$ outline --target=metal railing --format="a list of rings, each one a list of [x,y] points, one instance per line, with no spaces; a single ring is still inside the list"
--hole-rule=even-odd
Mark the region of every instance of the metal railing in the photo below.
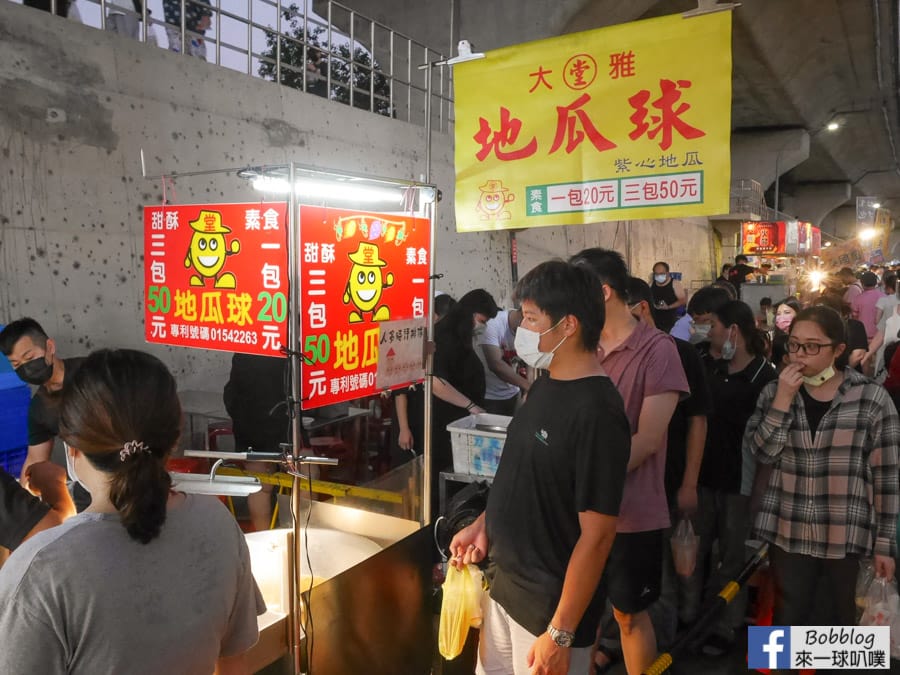
[[[103,30],[110,30],[187,55],[198,56],[212,63],[330,99],[361,110],[425,126],[426,74],[417,66],[444,59],[444,55],[407,36],[334,1],[322,2],[324,16],[312,10],[313,0],[286,2],[282,0],[47,0],[25,0],[28,4],[63,16],[75,6],[82,22]],[[431,115],[433,128],[445,133],[451,129],[452,84],[448,68],[433,71]]]
[[[768,206],[765,200],[765,192],[760,183],[752,179],[736,179],[731,181],[730,194],[730,214],[750,214],[758,217],[763,221],[777,221],[792,220],[793,216]]]

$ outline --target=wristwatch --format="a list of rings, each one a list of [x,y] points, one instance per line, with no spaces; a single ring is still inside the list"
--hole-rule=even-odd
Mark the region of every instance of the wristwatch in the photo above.
[[[575,637],[574,633],[555,628],[552,624],[548,624],[547,631],[554,643],[558,646],[566,648],[572,647]]]

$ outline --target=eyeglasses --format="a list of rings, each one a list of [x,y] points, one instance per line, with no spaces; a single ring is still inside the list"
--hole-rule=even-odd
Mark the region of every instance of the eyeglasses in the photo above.
[[[818,355],[822,347],[833,347],[836,345],[832,343],[819,343],[813,342],[805,343],[801,343],[794,341],[787,341],[787,350],[791,353],[797,353],[802,348],[804,353],[811,356]]]

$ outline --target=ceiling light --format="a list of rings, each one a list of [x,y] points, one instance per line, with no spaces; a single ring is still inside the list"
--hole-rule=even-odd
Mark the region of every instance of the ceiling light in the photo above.
[[[833,132],[839,129],[840,128],[840,124],[836,121],[831,121],[826,125],[826,129],[831,132]]]
[[[824,247],[830,247],[832,244],[832,242],[828,241],[824,243]]]
[[[877,209],[881,208],[881,204],[877,202],[872,204],[873,208]]]
[[[869,241],[873,239],[877,236],[878,232],[873,228],[867,228],[860,231],[858,235],[859,239],[864,242]]]
[[[349,181],[330,181],[299,179],[295,184],[297,193],[300,197],[317,201],[364,202],[399,202],[402,196],[400,191],[395,189],[362,185]],[[290,182],[286,178],[267,176],[257,176],[252,181],[253,188],[258,191],[273,194],[285,195],[290,193]]]

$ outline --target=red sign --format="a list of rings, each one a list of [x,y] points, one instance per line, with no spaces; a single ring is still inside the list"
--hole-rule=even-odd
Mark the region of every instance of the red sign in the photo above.
[[[147,342],[262,355],[277,355],[287,340],[288,283],[286,203],[258,203],[238,204],[165,205],[144,208],[145,254],[145,338]]]
[[[378,391],[376,384],[380,346],[386,351],[387,334],[382,334],[379,323],[383,322],[427,317],[429,303],[430,225],[429,220],[407,216],[353,211],[304,205],[300,207],[301,347],[303,357],[302,408],[309,409],[371,395]],[[425,340],[424,324],[416,337]]]
[[[761,222],[749,221],[742,224],[742,253],[749,255],[767,255],[785,253],[785,230],[783,222]]]
[[[811,229],[811,237],[810,254],[814,256],[819,256],[821,252],[821,229],[813,226],[809,229]]]

